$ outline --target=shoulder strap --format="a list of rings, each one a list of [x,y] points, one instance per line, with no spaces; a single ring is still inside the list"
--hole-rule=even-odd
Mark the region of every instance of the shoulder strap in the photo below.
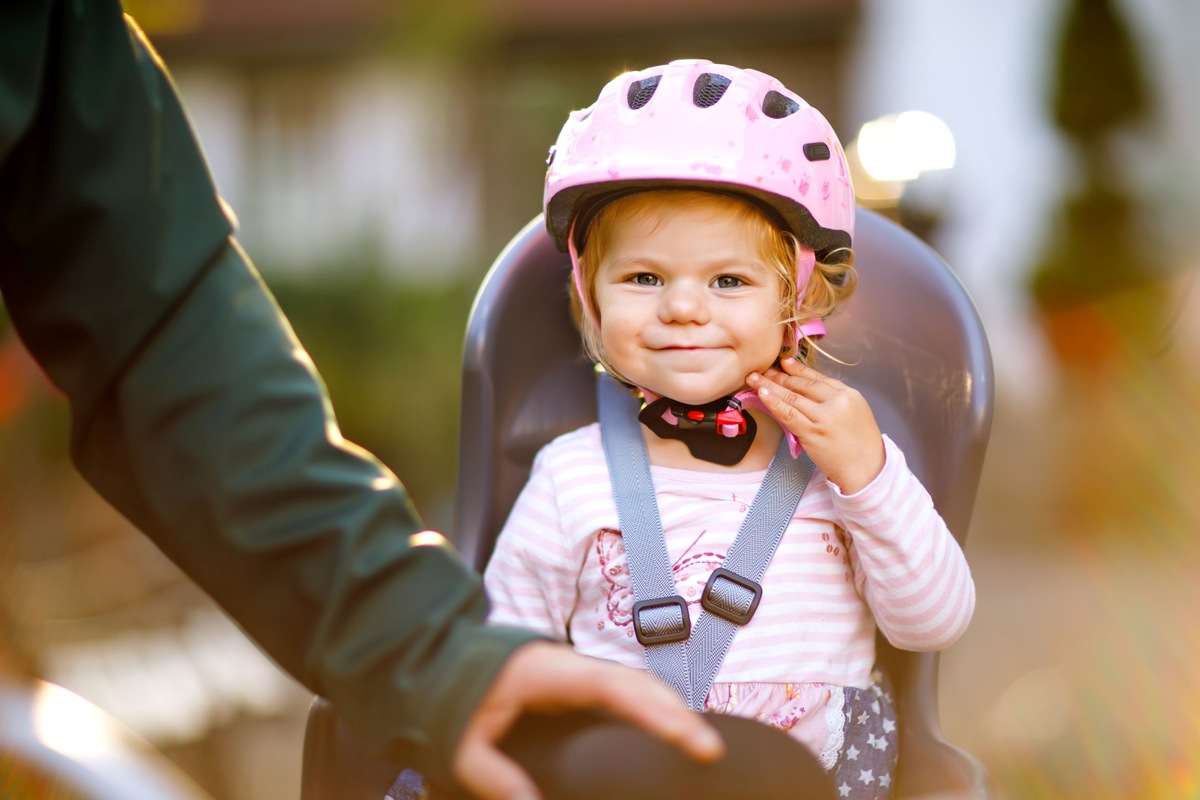
[[[686,601],[677,595],[657,505],[643,436],[636,418],[636,401],[611,378],[599,374],[597,388],[602,438],[634,591],[634,627],[639,640],[646,649],[648,667],[686,700],[691,707],[700,710],[737,630],[752,618],[762,596],[761,581],[815,468],[806,453],[793,460],[785,437],[720,568],[713,571],[704,592],[695,628],[691,628]]]
[[[647,666],[694,708],[689,675],[686,643],[691,627],[686,601],[676,593],[671,564],[663,534],[644,441],[637,418],[636,398],[606,374],[597,374],[597,402],[603,444],[634,593],[633,623],[638,640],[645,647]]]
[[[761,580],[792,518],[814,470],[814,465],[805,452],[793,459],[788,439],[784,436],[721,567],[712,573],[702,597],[703,610],[696,620],[688,650],[693,696],[699,697],[701,705],[707,695],[739,627],[749,621],[756,609],[762,593]]]

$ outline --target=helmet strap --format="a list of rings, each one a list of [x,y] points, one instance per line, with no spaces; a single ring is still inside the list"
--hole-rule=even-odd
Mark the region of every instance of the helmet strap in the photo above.
[[[596,324],[595,314],[588,300],[588,296],[585,290],[582,273],[582,266],[578,249],[575,240],[575,231],[576,221],[572,221],[568,237],[568,250],[572,267],[572,279],[575,290],[580,302],[580,306],[584,315],[592,324]]]

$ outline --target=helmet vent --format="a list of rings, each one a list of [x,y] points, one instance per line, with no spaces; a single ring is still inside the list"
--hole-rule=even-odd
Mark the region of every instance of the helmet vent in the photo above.
[[[831,156],[830,147],[824,142],[812,142],[803,145],[803,152],[806,158],[810,161],[818,161],[829,160]]]
[[[694,87],[693,96],[694,105],[701,108],[707,108],[712,106],[720,100],[731,82],[729,78],[715,73],[703,73],[697,80]]]
[[[781,119],[800,111],[800,105],[794,100],[772,89],[764,97],[762,107],[763,112],[766,116],[777,119]]]
[[[631,109],[636,110],[641,108],[646,105],[654,94],[661,79],[661,75],[656,75],[632,83],[629,88],[627,99],[628,104]]]

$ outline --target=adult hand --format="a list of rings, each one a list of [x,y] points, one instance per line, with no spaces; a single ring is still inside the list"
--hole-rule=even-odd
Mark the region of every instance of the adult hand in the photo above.
[[[814,463],[845,494],[853,494],[868,485],[882,470],[885,458],[882,436],[868,402],[857,390],[794,359],[781,361],[782,371],[771,367],[763,373],[750,373],[747,384],[755,390],[773,416],[797,438]]]
[[[547,642],[533,642],[517,649],[503,667],[466,726],[456,752],[453,766],[454,776],[461,786],[484,800],[537,800],[541,795],[531,778],[496,746],[523,711],[555,712],[577,709],[607,710],[669,743],[677,746],[698,762],[711,762],[723,756],[725,746],[716,731],[700,715],[690,711],[672,691],[644,672],[608,662],[579,655],[566,645]]]

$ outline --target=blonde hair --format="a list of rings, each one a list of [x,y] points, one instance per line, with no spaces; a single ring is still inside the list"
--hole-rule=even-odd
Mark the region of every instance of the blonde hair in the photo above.
[[[756,206],[731,195],[695,189],[653,189],[622,196],[609,202],[596,212],[585,232],[585,247],[579,254],[580,285],[585,296],[580,297],[574,283],[570,292],[572,311],[588,357],[599,363],[614,376],[624,379],[610,364],[603,351],[594,279],[611,245],[617,224],[627,219],[642,219],[674,209],[709,208],[743,225],[756,245],[759,258],[778,278],[780,325],[794,328],[810,320],[826,318],[852,294],[857,284],[857,273],[853,266],[853,252],[846,248],[838,253],[847,256],[842,262],[832,264],[817,261],[802,302],[797,302],[796,276],[800,245],[793,234],[778,227]],[[817,346],[805,336],[797,343],[787,336],[780,356],[793,355],[811,365],[815,363]]]

